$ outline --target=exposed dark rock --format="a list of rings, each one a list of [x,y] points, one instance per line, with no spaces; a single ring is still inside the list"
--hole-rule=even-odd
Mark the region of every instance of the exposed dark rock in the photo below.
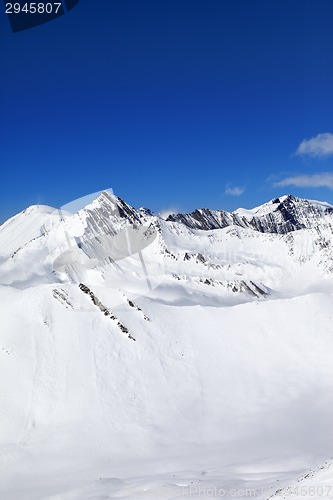
[[[108,310],[96,296],[85,284],[81,283],[80,282],[79,287],[85,294],[89,295],[91,299],[95,306],[97,306],[100,310],[105,316],[109,316],[111,320],[115,321],[119,329],[124,333],[132,340],[136,341],[136,340],[130,333],[127,327],[112,313]]]
[[[267,213],[259,215],[255,215],[251,218],[242,216],[236,212],[231,213],[221,210],[200,209],[188,214],[172,214],[165,220],[181,223],[192,229],[209,230],[220,229],[232,225],[253,229],[259,232],[284,234],[305,228],[312,228],[316,227],[320,218],[324,215],[332,215],[332,224],[333,222],[333,207],[320,208],[315,204],[305,200],[289,195],[281,202],[280,197],[271,201],[272,209]]]

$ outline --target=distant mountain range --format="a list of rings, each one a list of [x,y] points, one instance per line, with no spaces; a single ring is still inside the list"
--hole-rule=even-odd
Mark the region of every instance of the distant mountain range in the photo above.
[[[44,206],[32,206],[0,226],[0,283],[24,288],[34,284],[65,282],[72,283],[86,282],[139,289],[142,285],[154,288],[163,281],[164,289],[178,281],[188,290],[192,289],[200,304],[200,293],[211,294],[215,300],[223,301],[223,297],[235,291],[255,296],[287,291],[298,276],[301,283],[295,285],[295,294],[299,288],[304,289],[314,283],[318,286],[333,271],[333,206],[326,203],[301,199],[290,195],[278,198],[251,210],[239,209],[231,213],[221,210],[198,209],[189,214],[171,214],[166,219],[154,214],[147,209],[135,209],[110,192],[102,192],[94,201],[74,214]],[[208,291],[207,285],[217,288],[214,292]]]

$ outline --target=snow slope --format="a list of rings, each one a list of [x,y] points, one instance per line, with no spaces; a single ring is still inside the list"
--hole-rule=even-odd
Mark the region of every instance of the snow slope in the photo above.
[[[217,229],[195,229],[177,220],[164,220],[145,211],[138,211],[106,192],[85,209],[60,217],[50,210],[31,209],[32,220],[21,214],[0,228],[0,243],[7,253],[11,239],[11,255],[0,263],[0,298],[1,316],[0,339],[0,468],[0,498],[19,500],[78,500],[110,498],[181,498],[209,496],[240,498],[251,495],[260,498],[276,497],[294,486],[303,475],[318,468],[318,473],[303,480],[310,498],[313,486],[332,483],[332,467],[319,468],[332,456],[333,442],[333,354],[333,301],[331,213],[323,209],[322,219],[315,227],[310,203],[311,227],[279,233],[232,225]],[[32,232],[20,235],[23,219]]]
[[[51,207],[40,205],[36,206],[32,206],[13,217],[0,226],[0,258],[8,257],[30,242],[43,236],[47,229],[51,227],[53,221],[58,221],[59,219],[58,211]]]

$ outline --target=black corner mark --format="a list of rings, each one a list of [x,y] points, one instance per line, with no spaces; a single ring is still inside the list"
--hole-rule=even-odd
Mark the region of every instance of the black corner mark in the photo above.
[[[30,1],[22,0],[10,2],[8,0],[4,0],[5,13],[6,13],[9,19],[12,30],[14,33],[35,27],[53,20],[65,14],[65,12],[71,10],[78,4],[80,0],[44,0]]]

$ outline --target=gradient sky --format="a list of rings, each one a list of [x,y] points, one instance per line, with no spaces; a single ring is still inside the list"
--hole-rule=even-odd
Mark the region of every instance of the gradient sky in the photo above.
[[[108,187],[133,206],[146,206],[157,212],[166,209],[188,211],[201,207],[235,209],[240,206],[250,208],[282,194],[291,193],[301,197],[333,202],[333,0],[82,0],[73,10],[62,17],[39,27],[13,34],[3,8],[0,16],[1,42],[0,54],[1,88],[0,108],[1,146],[0,222],[31,204],[45,204],[58,207],[74,199]]]

